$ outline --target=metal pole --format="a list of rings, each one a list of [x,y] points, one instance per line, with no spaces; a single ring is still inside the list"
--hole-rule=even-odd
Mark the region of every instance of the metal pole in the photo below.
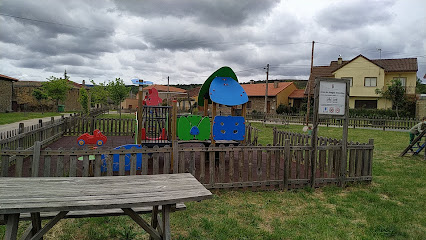
[[[167,106],[169,106],[169,75],[167,78],[168,81],[167,86],[168,87],[167,90]]]
[[[265,99],[264,112],[266,116],[267,110],[267,106],[268,90],[268,82],[269,68],[269,64],[267,64],[266,69],[266,82],[265,95]]]
[[[309,82],[308,80],[308,87],[307,85],[308,91],[308,98],[307,107],[306,122],[306,126],[308,126],[309,122],[310,107],[311,97],[311,88],[312,82]],[[313,65],[314,47],[315,41],[312,41],[312,45],[311,60],[311,68],[310,73],[312,76],[313,69]],[[315,79],[314,80],[315,82]]]
[[[138,98],[138,109],[137,113],[138,119],[137,136],[137,144],[141,144],[141,138],[142,120],[143,106],[142,102],[143,94],[143,84],[142,86],[143,80],[141,79],[139,79]]]

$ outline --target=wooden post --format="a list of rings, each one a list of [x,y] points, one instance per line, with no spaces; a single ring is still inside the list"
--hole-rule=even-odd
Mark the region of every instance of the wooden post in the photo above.
[[[214,119],[216,115],[217,105],[217,103],[213,102],[212,105],[212,114],[211,129],[211,144],[215,145],[213,144],[215,144],[213,133],[213,129]]]
[[[40,155],[41,143],[38,141],[36,141],[34,145],[33,157],[32,168],[32,177],[38,177],[39,173],[39,169]]]
[[[347,147],[348,133],[349,113],[349,100],[350,84],[348,79],[346,82],[346,87],[345,106],[345,110],[343,127],[342,144],[341,164],[340,165],[340,177],[339,175],[340,186],[343,187],[345,186],[346,175],[347,161]]]
[[[43,141],[43,131],[39,131],[39,141]],[[42,128],[43,127],[43,123],[42,119],[39,119],[39,128]]]
[[[290,141],[289,139],[285,139],[284,152],[284,167],[283,184],[284,190],[289,190],[288,181],[290,173],[291,156],[290,147]],[[306,168],[308,164],[305,164],[305,166]]]
[[[24,132],[24,123],[19,123],[18,135],[19,134],[23,134]],[[23,149],[23,142],[24,144],[23,138],[20,138],[18,142],[18,147],[22,147]]]
[[[143,84],[142,86],[143,80],[141,79],[139,79],[138,98],[138,109],[137,114],[138,118],[137,135],[137,144],[141,144],[141,130],[143,126],[142,127],[143,109],[142,99],[143,97]]]
[[[245,121],[246,124],[247,120],[246,121],[247,114],[247,103],[244,103],[242,106],[242,112],[241,114]],[[247,142],[247,136],[244,136],[243,144],[245,145]],[[249,141],[251,140],[250,138]]]
[[[314,99],[313,128],[311,142],[311,151],[312,151],[310,155],[311,157],[311,187],[315,189],[316,169],[317,148],[317,142],[318,120],[319,92],[319,80],[317,80],[316,79],[314,88],[315,92]]]
[[[172,114],[171,131],[172,145],[171,164],[171,169],[173,169],[173,173],[178,173],[177,168],[175,168],[175,165],[178,166],[178,151],[177,132],[177,102],[178,101],[174,100],[172,102]]]
[[[208,99],[204,98],[204,116],[208,116]]]

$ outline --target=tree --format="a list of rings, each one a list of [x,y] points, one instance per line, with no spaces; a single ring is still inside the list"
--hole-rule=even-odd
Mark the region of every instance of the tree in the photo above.
[[[84,114],[88,114],[89,112],[89,105],[88,107],[89,101],[89,97],[87,91],[83,86],[81,89],[80,87],[79,94],[80,92],[78,100],[82,107],[83,112]]]
[[[115,104],[119,107],[118,108],[121,120],[121,110],[120,106],[121,102],[125,100],[127,97],[129,93],[129,91],[125,85],[122,79],[118,78],[116,78],[115,81],[110,81],[107,85],[107,89],[109,93],[110,98],[114,104]]]
[[[46,93],[44,92],[42,88],[38,88],[33,90],[32,95],[40,104],[42,113],[43,113],[43,105],[41,103],[42,100],[48,99],[48,97]]]
[[[52,76],[46,79],[49,81],[42,83],[42,88],[48,97],[54,101],[57,107],[58,107],[59,103],[59,101],[63,101],[66,99],[67,93],[72,87],[70,83],[69,82],[69,77],[67,77],[65,72],[64,77],[65,78],[57,78],[53,76]]]
[[[92,79],[91,82],[93,85],[93,86],[90,91],[91,99],[92,103],[97,104],[107,104],[109,93],[105,85],[106,84],[100,83],[98,86]]]
[[[417,78],[416,85],[416,93],[421,94],[426,94],[426,84],[423,84],[420,78]]]
[[[392,79],[390,86],[389,84],[386,90],[382,90],[378,89],[375,90],[376,94],[380,94],[387,99],[391,100],[396,111],[397,117],[399,117],[398,111],[399,107],[403,106],[405,102],[405,89],[402,85],[401,81],[398,79]]]

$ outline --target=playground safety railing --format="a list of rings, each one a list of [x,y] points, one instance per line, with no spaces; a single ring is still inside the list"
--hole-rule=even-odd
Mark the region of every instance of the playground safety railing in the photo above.
[[[341,144],[330,141],[326,145],[323,141],[318,147],[317,157],[313,163],[311,157],[312,149],[309,145],[300,143],[293,144],[291,139],[286,138],[281,146],[241,146],[225,145],[213,146],[178,144],[172,146],[131,149],[98,149],[94,150],[58,149],[42,149],[40,141],[36,143],[32,150],[15,150],[1,149],[0,154],[1,163],[0,177],[19,177],[32,176],[36,177],[75,176],[87,177],[92,176],[132,175],[137,174],[163,174],[188,172],[192,174],[209,189],[219,188],[226,189],[243,188],[255,190],[277,188],[285,189],[300,188],[308,186],[318,187],[329,184],[338,185],[343,185],[348,182],[370,182],[372,178],[372,166],[374,145],[372,139],[367,143],[349,143],[347,157],[344,162],[346,166],[345,171],[341,174]],[[12,156],[16,156],[14,164],[10,164]],[[138,160],[137,154],[141,154],[141,161]],[[298,139],[307,139],[302,136]]]

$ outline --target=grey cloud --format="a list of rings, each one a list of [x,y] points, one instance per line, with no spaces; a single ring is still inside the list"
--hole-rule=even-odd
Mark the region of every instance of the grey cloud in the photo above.
[[[236,26],[248,21],[256,21],[257,18],[262,17],[280,1],[275,0],[265,0],[261,1],[253,0],[244,1],[234,0],[218,0],[214,1],[204,0],[196,0],[198,1],[186,0],[177,1],[171,0],[165,0],[161,1],[155,0],[145,0],[143,1],[134,0],[130,1],[115,1],[117,9],[121,11],[126,11],[143,18],[160,18],[166,16],[173,16],[179,18],[194,18],[194,22],[212,25]]]
[[[348,30],[360,28],[367,26],[385,24],[389,24],[394,17],[389,8],[394,4],[394,0],[390,1],[377,1],[359,0],[357,1],[344,1],[333,4],[329,7],[322,10],[316,17],[317,23],[322,26],[331,31],[336,30]]]

